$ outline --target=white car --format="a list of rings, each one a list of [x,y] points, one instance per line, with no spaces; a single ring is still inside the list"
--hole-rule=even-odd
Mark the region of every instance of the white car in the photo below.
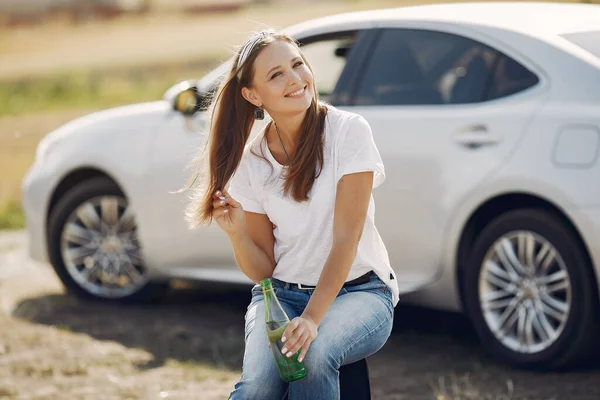
[[[321,97],[338,107],[363,115],[369,122],[386,167],[387,181],[374,192],[377,209],[376,224],[387,246],[406,303],[468,313],[486,349],[503,360],[525,367],[554,368],[577,361],[594,341],[599,317],[600,219],[600,6],[576,4],[467,3],[422,6],[344,14],[306,22],[284,30],[299,40],[314,69]],[[168,281],[175,278],[251,283],[237,268],[228,240],[216,224],[196,230],[188,230],[183,213],[189,194],[174,194],[190,177],[188,165],[203,141],[207,115],[202,104],[231,64],[231,59],[200,80],[181,82],[167,91],[164,100],[116,108],[79,118],[48,134],[39,145],[35,162],[22,183],[31,257],[51,263],[67,288],[76,295],[107,300],[139,300],[163,291]]]

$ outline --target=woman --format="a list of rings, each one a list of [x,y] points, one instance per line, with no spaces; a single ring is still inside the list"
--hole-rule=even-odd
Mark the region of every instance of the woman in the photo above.
[[[214,219],[230,239],[238,266],[254,282],[271,277],[276,294],[291,320],[284,333],[285,353],[288,357],[300,350],[299,360],[303,360],[307,373],[305,378],[287,384],[280,379],[269,347],[264,324],[264,305],[260,285],[254,286],[246,317],[245,349],[242,376],[231,395],[230,399],[280,399],[289,391],[289,399],[339,399],[339,367],[372,355],[384,345],[391,332],[394,307],[398,301],[398,288],[385,247],[374,225],[374,203],[371,191],[384,181],[384,168],[367,122],[358,115],[342,111],[318,101],[313,73],[297,44],[288,36],[267,31],[251,37],[240,50],[214,99],[208,146],[207,181],[192,204],[190,215],[195,223],[209,223]],[[262,119],[265,110],[273,120],[245,147],[255,119]]]

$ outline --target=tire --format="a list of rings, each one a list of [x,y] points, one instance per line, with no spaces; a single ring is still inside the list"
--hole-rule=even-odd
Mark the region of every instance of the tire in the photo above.
[[[143,264],[135,219],[130,212],[128,201],[119,188],[112,180],[104,177],[96,177],[78,184],[66,192],[49,213],[47,242],[50,261],[55,271],[69,293],[86,300],[100,300],[110,302],[150,302],[160,300],[168,288],[168,282],[150,282],[146,268]],[[101,209],[109,210],[104,218]],[[82,252],[79,257],[70,257],[78,252]],[[84,279],[86,273],[94,279]],[[110,218],[110,223],[105,222],[106,218]],[[106,207],[100,209],[101,204]]]
[[[591,349],[598,326],[598,296],[592,266],[574,231],[552,212],[536,209],[521,209],[503,214],[488,224],[475,241],[465,273],[463,285],[466,309],[485,349],[497,358],[514,366],[538,370],[551,370],[569,367],[584,359],[586,352]],[[501,238],[507,239],[503,244],[510,244],[518,263],[507,263],[509,251],[498,251],[496,245]],[[534,246],[529,246],[534,257],[527,257],[526,244],[531,244],[533,239]],[[526,266],[536,265],[535,272]],[[519,255],[519,242],[524,251]],[[553,258],[551,251],[552,247],[555,251]],[[519,265],[524,269],[520,273]]]

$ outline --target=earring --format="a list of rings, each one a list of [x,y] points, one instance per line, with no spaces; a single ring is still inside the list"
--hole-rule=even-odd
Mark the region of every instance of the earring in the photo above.
[[[263,120],[264,118],[264,109],[260,107],[257,107],[254,111],[254,115],[256,120]]]

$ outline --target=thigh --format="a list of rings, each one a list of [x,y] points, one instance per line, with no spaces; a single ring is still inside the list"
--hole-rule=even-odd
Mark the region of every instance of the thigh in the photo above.
[[[379,350],[386,342],[391,332],[393,321],[393,304],[392,295],[388,287],[375,276],[370,282],[350,288],[343,289],[342,294],[337,297],[326,314],[319,328],[319,333],[314,343],[315,348],[310,347],[307,356],[312,351],[326,351],[340,365],[348,364],[370,356]]]

